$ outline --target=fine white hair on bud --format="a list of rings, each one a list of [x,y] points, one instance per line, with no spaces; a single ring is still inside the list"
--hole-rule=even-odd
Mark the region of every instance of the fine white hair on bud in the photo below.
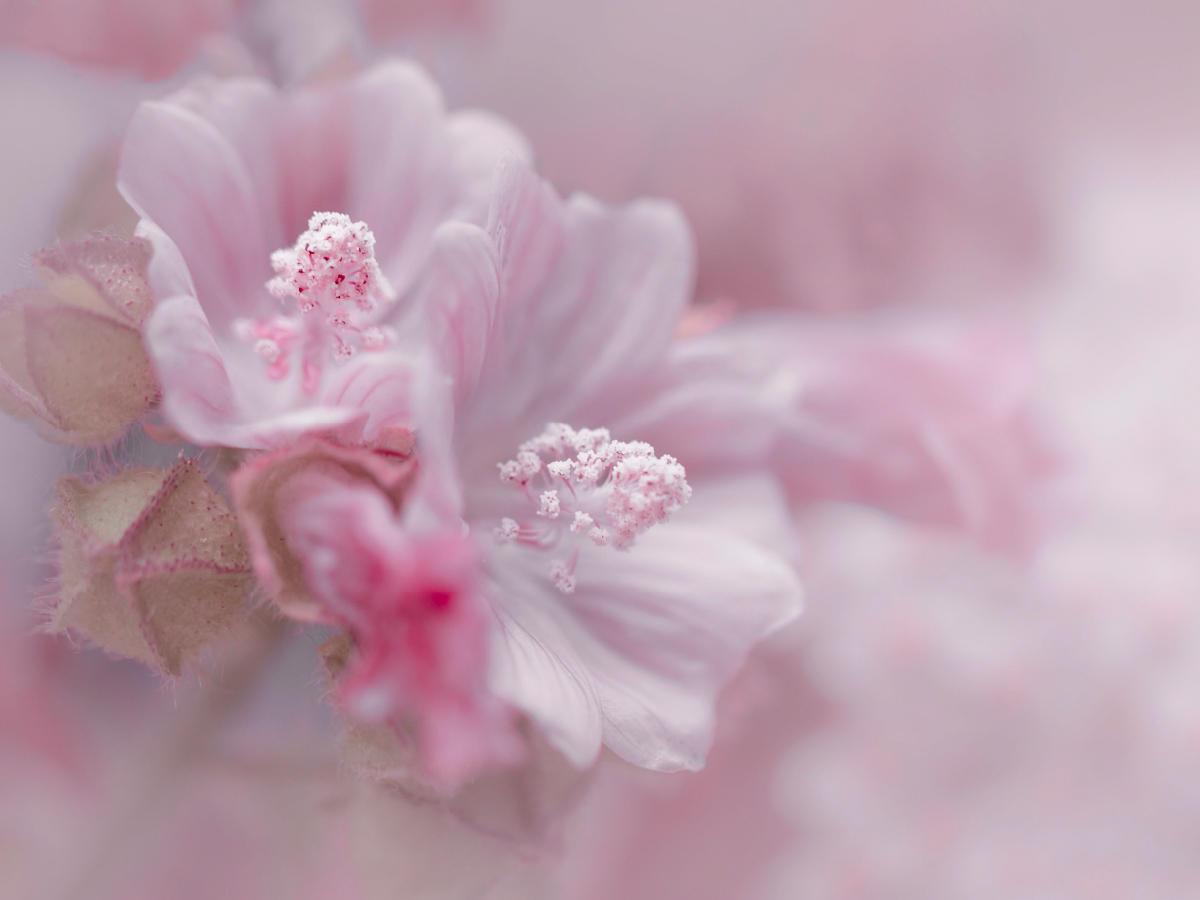
[[[683,466],[671,455],[657,456],[653,447],[645,442],[613,441],[607,429],[575,429],[563,423],[549,423],[541,434],[521,445],[514,459],[498,464],[500,480],[521,490],[538,516],[551,521],[541,526],[506,517],[496,531],[498,540],[513,541],[544,549],[556,546],[563,539],[577,539],[585,534],[597,546],[628,550],[640,534],[657,524],[665,522],[688,501],[692,492]],[[568,562],[556,561],[550,569],[552,583],[566,594],[575,591],[575,553]],[[559,522],[565,512],[571,522],[565,529]]]

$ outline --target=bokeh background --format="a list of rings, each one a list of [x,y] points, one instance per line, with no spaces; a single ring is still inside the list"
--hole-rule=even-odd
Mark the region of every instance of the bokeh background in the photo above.
[[[144,66],[139,46],[162,46],[192,4],[108,3],[112,34],[91,28],[84,47],[110,40],[117,49],[83,59],[68,39],[34,41],[17,27],[38,3],[7,0],[0,78],[0,290],[29,284],[28,253],[81,229],[130,226],[110,188],[114,145],[135,105],[198,71],[263,71],[287,83],[337,72],[352,59],[403,51],[421,60],[442,84],[451,107],[482,106],[508,117],[532,139],[542,172],[559,186],[616,202],[647,194],[672,198],[686,209],[699,243],[698,307],[717,320],[736,311],[787,308],[837,330],[1001,328],[1019,349],[1002,383],[1033,394],[1054,461],[1040,480],[1003,486],[1031,514],[1014,540],[987,543],[848,503],[817,505],[797,517],[808,611],[759,651],[724,695],[721,731],[705,772],[663,777],[606,762],[549,854],[507,863],[485,896],[621,900],[974,900],[1172,900],[1200,896],[1200,210],[1200,6],[1183,1],[935,0],[484,0],[474,3],[217,3],[197,19],[215,32]],[[2,897],[393,897],[386,874],[363,876],[392,835],[422,832],[444,867],[474,864],[491,851],[438,838],[435,824],[347,799],[311,640],[295,639],[225,708],[189,707],[204,677],[167,684],[134,665],[33,633],[48,574],[46,507],[54,478],[82,462],[8,419],[0,427],[0,892]],[[423,896],[478,896],[430,881]],[[61,3],[75,17],[94,3]]]

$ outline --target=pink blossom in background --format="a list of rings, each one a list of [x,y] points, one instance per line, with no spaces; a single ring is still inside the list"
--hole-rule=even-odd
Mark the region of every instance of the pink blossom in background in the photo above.
[[[1036,361],[1033,344],[1016,320],[952,317],[863,315],[839,319],[772,313],[739,316],[706,335],[677,343],[675,382],[646,411],[658,419],[645,425],[650,436],[716,431],[725,439],[720,450],[736,458],[769,462],[787,488],[791,503],[798,508],[826,501],[860,502],[914,521],[965,531],[993,550],[1020,554],[1033,548],[1051,510],[1037,487],[1062,464],[1048,429],[1035,412]],[[717,462],[702,455],[687,460],[694,467]]]
[[[76,65],[113,73],[132,73],[149,80],[164,80],[193,59],[202,39],[229,26],[235,14],[236,0],[85,0],[6,0],[0,9],[0,42],[32,51],[52,54]]]
[[[409,38],[414,34],[476,30],[483,18],[483,2],[476,0],[179,0],[5,0],[0,6],[0,43],[33,53],[50,55],[87,70],[157,81],[168,79],[193,62],[231,70],[279,69],[288,77],[306,77],[366,44]],[[251,46],[267,52],[256,60]]]
[[[992,300],[1037,272],[1046,252],[1039,165],[1047,142],[1042,57],[1020,14],[1008,4],[816,3],[657,0],[592,4],[512,0],[495,4],[487,45],[477,52],[439,55],[437,70],[453,100],[500,110],[532,137],[544,173],[563,188],[583,188],[615,201],[651,192],[680,202],[698,234],[700,256],[698,294],[701,300],[729,299],[746,306],[790,305],[832,311],[898,303],[975,304]]]
[[[1026,304],[1054,254],[1051,217],[1063,168],[1096,148],[1160,144],[1194,132],[1198,124],[1188,88],[1196,84],[1193,7],[1174,0],[1139,6],[1118,0],[1093,4],[1012,0],[983,4],[947,4],[918,0],[791,3],[786,0],[618,0],[604,4],[508,0],[494,4],[486,46],[465,50],[434,45],[428,55],[452,102],[485,105],[514,121],[538,147],[540,169],[562,189],[585,189],[611,202],[651,193],[680,202],[698,234],[701,300],[728,299],[747,306],[798,305],[825,312],[895,304],[1007,307]]]

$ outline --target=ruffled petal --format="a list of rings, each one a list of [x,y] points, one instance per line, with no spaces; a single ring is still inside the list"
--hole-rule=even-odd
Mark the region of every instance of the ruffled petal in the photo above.
[[[527,167],[533,166],[533,150],[527,138],[509,122],[489,112],[478,110],[465,110],[449,115],[447,127],[455,183],[459,186],[459,198],[455,217],[468,222],[482,225],[487,222],[492,199],[493,179],[500,161],[506,157],[514,157]]]
[[[670,203],[644,200],[612,209],[580,194],[561,205],[538,179],[513,160],[498,168],[489,231],[497,242],[505,286],[500,308],[495,358],[487,362],[484,384],[464,418],[463,442],[494,452],[500,447],[515,446],[550,420],[599,425],[640,393],[668,346],[676,322],[690,295],[693,269],[692,237],[680,212]]]
[[[231,442],[238,417],[233,388],[221,352],[199,302],[194,296],[180,295],[160,300],[146,324],[145,341],[162,387],[164,415],[173,428],[196,443],[238,445]]]
[[[286,123],[286,113],[278,89],[265,79],[250,77],[220,78],[202,76],[192,80],[166,98],[168,102],[196,114],[215,128],[234,151],[250,177],[263,214],[261,223],[264,243],[269,250],[290,244],[298,232],[286,233],[280,211],[281,196],[287,184],[286,167],[281,164],[289,149],[296,144],[296,140],[281,140],[280,134]],[[314,134],[310,126],[307,143],[313,142]]]
[[[896,327],[879,322],[829,323],[792,315],[763,314],[742,317],[706,336],[676,344],[665,367],[648,383],[642,400],[608,423],[619,434],[633,434],[678,457],[692,476],[728,472],[766,465],[779,474],[797,504],[830,500],[863,503],[919,522],[963,529],[994,549],[1022,553],[1040,530],[1034,486],[1052,472],[1057,462],[1052,446],[1035,422],[1030,357],[1008,329],[987,323],[969,323],[940,328]]]
[[[581,769],[594,763],[601,749],[604,727],[596,682],[577,648],[587,637],[582,625],[567,612],[558,595],[553,594],[544,571],[531,564],[522,551],[504,547],[493,554],[489,566],[494,581],[484,587],[499,620],[491,645],[490,689],[530,717],[546,736],[547,740],[573,764]]]
[[[568,240],[557,268],[546,285],[527,332],[521,335],[521,355],[516,362],[537,384],[534,419],[549,420],[551,412],[567,421],[604,421],[659,362],[669,343],[675,324],[690,297],[695,258],[690,231],[678,207],[662,201],[641,200],[620,208],[607,208],[588,197],[577,195],[568,202]]]
[[[700,338],[678,342],[670,348],[664,367],[645,383],[645,390],[639,400],[607,423],[616,434],[633,435],[678,458],[692,478],[764,467],[780,442],[783,424],[800,402],[802,379],[796,368],[776,354],[765,352],[757,335],[734,329],[724,329]]]
[[[567,235],[565,205],[549,183],[537,176],[530,166],[514,155],[504,156],[495,168],[486,230],[496,245],[497,256],[502,262],[504,317],[517,335],[532,316],[529,308],[534,304],[547,278],[558,263]]]
[[[629,552],[581,545],[575,592],[563,595],[553,588],[547,573],[550,554],[507,545],[494,551],[489,564],[497,587],[490,593],[501,620],[492,678],[493,689],[527,713],[574,764],[588,765],[597,750],[596,715],[603,743],[631,763],[663,771],[701,768],[712,732],[716,695],[754,644],[799,614],[801,590],[792,565],[771,547],[757,543],[762,536],[783,550],[790,530],[780,491],[769,483],[739,481],[696,493],[700,504],[642,536]],[[755,523],[753,512],[769,524]]]
[[[413,362],[394,353],[380,354],[365,354],[335,371],[322,391],[321,406],[327,409],[337,408],[361,420],[365,439],[370,440],[376,437],[382,429],[393,427],[409,427],[413,424],[412,403]]]
[[[163,230],[150,220],[141,219],[136,226],[135,235],[149,241],[153,251],[147,268],[147,276],[153,296],[159,300],[175,296],[196,296],[196,289],[186,263],[178,247]]]
[[[344,164],[346,199],[345,212],[368,223],[376,238],[376,252],[386,275],[400,291],[410,283],[428,251],[430,237],[457,199],[456,187],[450,179],[444,126],[445,112],[440,91],[420,67],[403,61],[389,60],[353,82],[348,97],[338,99],[348,105],[349,133]]]
[[[117,185],[128,202],[144,218],[149,218],[176,244],[186,264],[200,301],[214,326],[224,329],[233,318],[274,310],[263,285],[270,276],[269,253],[275,249],[264,242],[262,206],[252,176],[239,154],[219,130],[195,112],[171,102],[146,102],[139,107],[128,128],[122,151]]]
[[[580,652],[596,679],[605,717],[604,742],[621,757],[640,766],[666,771],[701,768],[712,737],[717,692],[742,663],[753,645],[800,613],[800,588],[793,569],[780,558],[727,533],[678,524],[646,536],[640,559],[625,565],[606,567],[571,597],[571,607],[597,639],[584,643]]]

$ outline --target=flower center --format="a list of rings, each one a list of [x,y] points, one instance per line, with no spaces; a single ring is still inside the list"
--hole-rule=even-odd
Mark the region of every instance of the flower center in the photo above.
[[[299,314],[235,320],[235,336],[252,347],[266,363],[268,377],[278,381],[291,373],[293,355],[301,358],[303,390],[311,396],[316,393],[326,358],[342,364],[360,352],[384,350],[396,337],[391,327],[369,324],[369,316],[392,292],[374,256],[375,237],[364,222],[352,222],[346,214],[319,211],[310,218],[307,231],[301,234],[293,247],[276,250],[270,257],[276,276],[265,284],[269,292],[284,303],[294,298]]]
[[[607,429],[574,429],[562,423],[552,423],[537,437],[521,445],[515,459],[499,464],[500,480],[519,489],[535,509],[535,516],[522,522],[505,516],[494,534],[500,543],[512,541],[541,549],[554,549],[565,539],[576,545],[569,557],[552,562],[548,575],[562,593],[573,593],[579,541],[585,535],[596,545],[625,550],[632,546],[637,536],[656,524],[665,521],[692,496],[683,466],[670,455],[657,456],[649,443],[612,441]]]

